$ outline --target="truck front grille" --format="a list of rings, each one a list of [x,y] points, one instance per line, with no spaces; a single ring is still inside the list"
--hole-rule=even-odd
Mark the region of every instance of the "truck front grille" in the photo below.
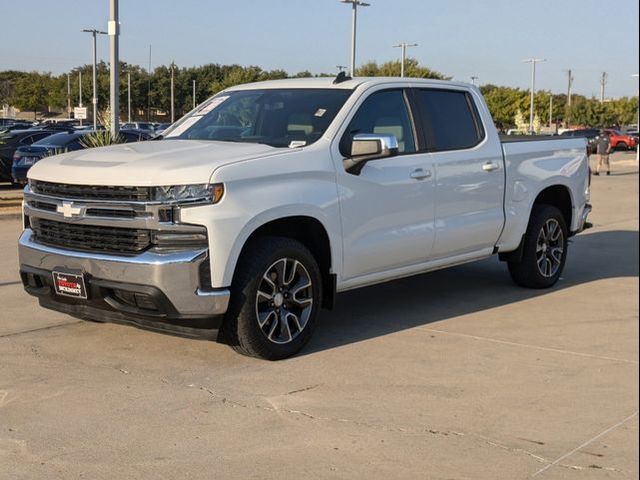
[[[70,249],[106,253],[135,254],[151,247],[151,235],[149,230],[85,225],[53,221],[40,218],[30,218],[31,227],[35,235],[35,240],[40,243]]]
[[[61,198],[70,199],[104,200],[125,201],[147,202],[152,199],[152,189],[148,187],[99,186],[83,185],[76,185],[32,180],[30,184],[31,190],[35,193]]]

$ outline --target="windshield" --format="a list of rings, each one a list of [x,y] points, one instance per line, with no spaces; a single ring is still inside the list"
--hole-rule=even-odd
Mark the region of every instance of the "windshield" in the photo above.
[[[207,101],[191,114],[180,121],[166,133],[165,138],[209,140],[266,144],[275,147],[298,147],[311,144],[320,138],[352,92],[344,89],[265,89],[254,90],[223,92]]]

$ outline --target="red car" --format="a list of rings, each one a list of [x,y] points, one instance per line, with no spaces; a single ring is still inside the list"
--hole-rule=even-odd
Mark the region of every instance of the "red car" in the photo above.
[[[628,150],[636,148],[637,144],[636,140],[632,137],[628,135],[624,134],[617,130],[609,129],[605,129],[601,132],[608,135],[610,144],[612,149],[619,149]]]

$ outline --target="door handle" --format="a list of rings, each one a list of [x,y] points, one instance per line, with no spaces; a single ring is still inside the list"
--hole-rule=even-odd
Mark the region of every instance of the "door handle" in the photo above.
[[[425,170],[421,168],[416,168],[418,169],[413,170],[410,175],[410,178],[418,180],[421,180],[429,178],[433,175],[432,174],[430,170]]]
[[[482,170],[486,172],[491,172],[495,170],[499,169],[499,165],[497,163],[493,162],[488,162],[484,164],[483,163]]]

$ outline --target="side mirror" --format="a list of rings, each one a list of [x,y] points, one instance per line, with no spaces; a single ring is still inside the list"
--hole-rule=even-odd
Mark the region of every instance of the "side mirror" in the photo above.
[[[358,134],[353,137],[351,148],[351,156],[343,161],[344,167],[347,172],[357,175],[368,161],[383,158],[391,157],[398,154],[398,143],[397,139],[394,135],[378,134]]]

